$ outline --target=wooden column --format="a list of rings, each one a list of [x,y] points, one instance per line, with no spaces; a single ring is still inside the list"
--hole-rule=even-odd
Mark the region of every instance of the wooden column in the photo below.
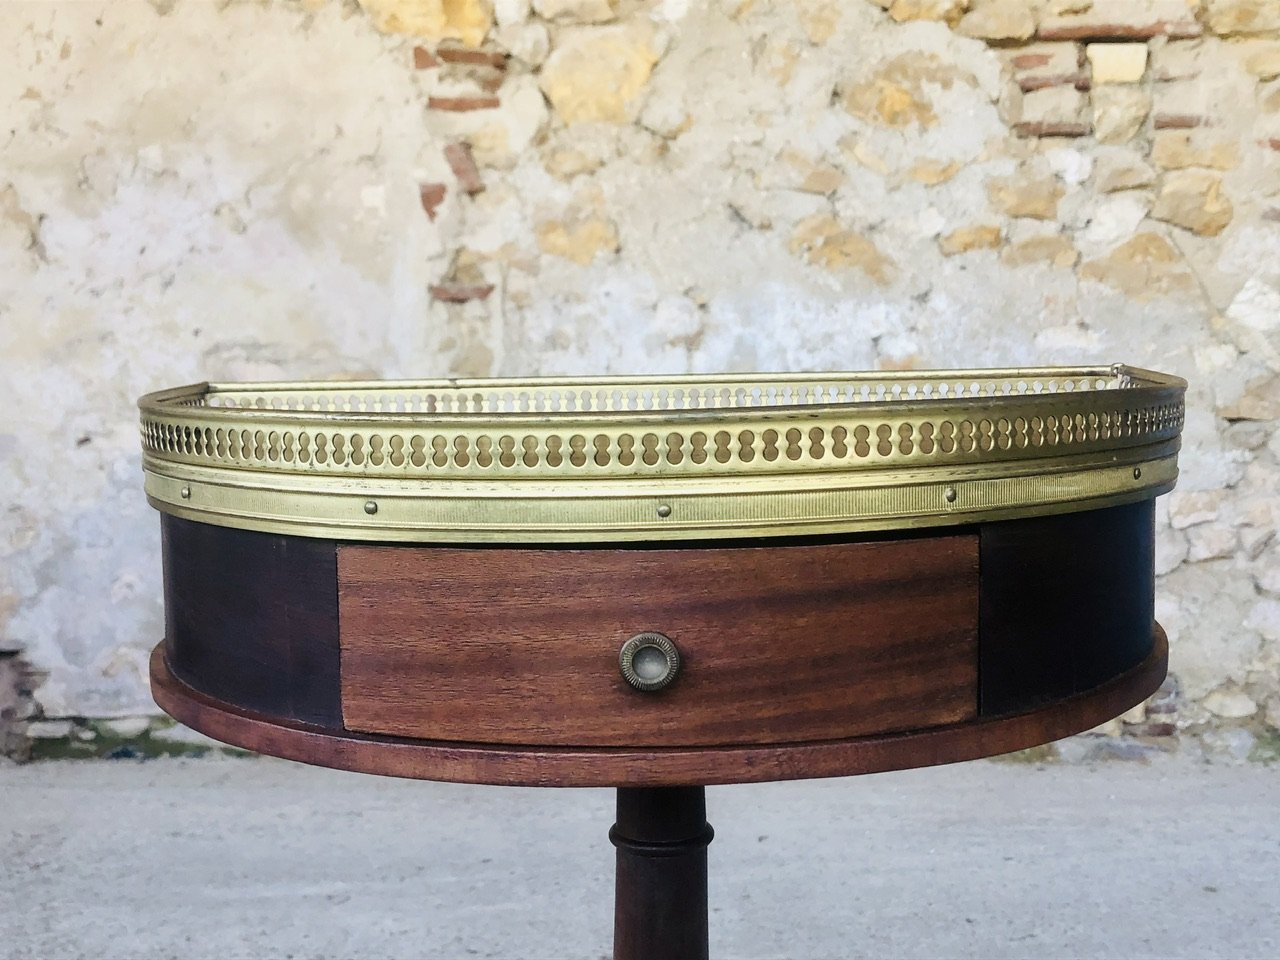
[[[617,789],[617,821],[608,834],[616,849],[614,960],[708,960],[707,849],[714,832],[706,820],[704,787],[692,787],[624,788]]]

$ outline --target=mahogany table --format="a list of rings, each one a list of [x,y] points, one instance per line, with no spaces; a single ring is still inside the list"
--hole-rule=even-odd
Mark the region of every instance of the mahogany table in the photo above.
[[[153,393],[140,401],[147,496],[162,513],[166,633],[150,664],[156,702],[179,721],[230,744],[289,759],[374,774],[479,783],[617,787],[615,958],[707,957],[705,785],[857,774],[966,760],[1038,745],[1097,725],[1150,696],[1166,675],[1167,642],[1153,619],[1153,499],[1174,486],[1185,382],[1118,364],[1112,367],[692,378],[198,385]]]

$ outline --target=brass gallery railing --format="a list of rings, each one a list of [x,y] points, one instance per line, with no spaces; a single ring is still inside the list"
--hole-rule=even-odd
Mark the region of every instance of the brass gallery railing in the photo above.
[[[933,526],[1100,506],[1153,496],[1174,485],[1185,382],[1165,374],[1117,365],[1104,367],[713,377],[201,384],[152,393],[140,401],[147,495],[157,508],[188,519],[250,529],[351,539],[435,542],[585,542],[743,537]]]

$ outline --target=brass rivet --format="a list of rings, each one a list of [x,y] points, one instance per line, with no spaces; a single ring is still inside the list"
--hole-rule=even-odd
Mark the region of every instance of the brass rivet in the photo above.
[[[668,518],[672,513],[672,507],[667,504],[662,504],[657,507],[657,516],[660,518]]]
[[[1133,471],[1133,476],[1135,480],[1140,479],[1142,475],[1141,467],[1135,467]]]
[[[379,508],[377,502],[373,500],[367,500],[364,505],[364,512],[369,515],[373,515],[377,513]]]
[[[944,499],[949,503],[955,502],[958,493],[954,487],[947,487],[944,491]]]
[[[191,488],[188,486],[183,486],[180,491],[180,495],[182,499],[190,499],[191,495]]]

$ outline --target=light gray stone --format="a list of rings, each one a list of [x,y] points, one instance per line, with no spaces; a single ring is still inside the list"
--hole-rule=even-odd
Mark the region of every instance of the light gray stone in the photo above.
[[[1269,333],[1280,329],[1280,289],[1256,278],[1249,278],[1228,307],[1226,313],[1227,317],[1253,330]]]
[[[1261,638],[1258,632],[1245,626],[1243,613],[1257,600],[1251,580],[1240,575],[1233,560],[1212,560],[1194,564],[1185,564],[1162,578],[1157,618],[1170,634],[1171,656],[1175,662],[1184,697],[1199,700],[1227,679],[1243,681],[1261,648]]]
[[[1200,736],[1208,758],[1240,764],[1248,761],[1257,741],[1255,735],[1250,731],[1241,727],[1227,726],[1220,729],[1206,731]]]
[[[157,741],[201,747],[223,748],[224,744],[180,723],[175,723],[171,726],[163,725],[157,725],[151,730],[150,738]]]
[[[1157,576],[1162,576],[1177,568],[1188,557],[1189,549],[1186,533],[1168,526],[1161,526],[1156,529],[1155,542],[1155,569]]]
[[[26,735],[33,739],[61,739],[69,737],[72,733],[73,725],[70,720],[41,720],[29,723],[26,728]]]
[[[153,723],[152,717],[125,717],[99,721],[98,726],[100,730],[122,738],[130,739],[138,737],[147,732]]]
[[[1280,600],[1264,598],[1255,602],[1249,610],[1243,625],[1248,629],[1255,630],[1266,639],[1272,641],[1280,641]],[[1270,579],[1263,584],[1264,588],[1271,587]]]
[[[1216,716],[1231,719],[1241,719],[1249,717],[1257,713],[1257,703],[1243,691],[1232,688],[1221,688],[1208,694],[1202,701],[1205,708]]]
[[[1168,503],[1170,522],[1174,528],[1179,530],[1215,520],[1227,498],[1224,490],[1206,490],[1192,491],[1176,490],[1170,495]]]
[[[1137,135],[1151,110],[1151,98],[1147,92],[1136,86],[1100,86],[1092,94],[1093,124],[1094,134],[1100,142],[1110,144],[1127,143]]]
[[[1235,528],[1219,523],[1208,523],[1189,528],[1186,532],[1188,544],[1188,561],[1195,562],[1233,556],[1239,547],[1240,538]]]

